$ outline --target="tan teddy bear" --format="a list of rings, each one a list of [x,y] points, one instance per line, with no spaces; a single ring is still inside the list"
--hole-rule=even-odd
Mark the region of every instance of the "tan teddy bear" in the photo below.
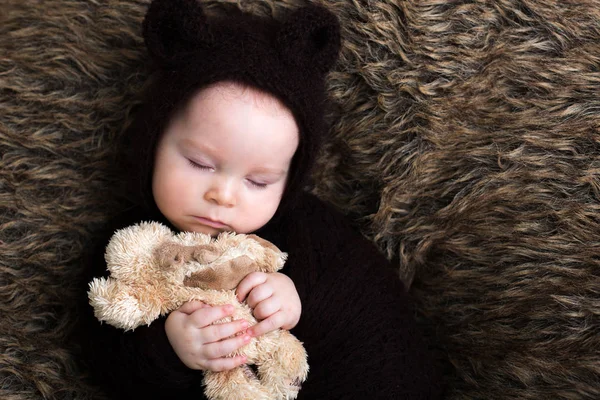
[[[235,311],[232,316],[216,322],[221,323],[244,318],[252,325],[257,324],[250,308],[237,300],[235,289],[240,281],[252,271],[274,272],[282,268],[287,255],[271,243],[254,235],[222,233],[215,240],[206,234],[185,232],[175,234],[167,227],[157,222],[145,222],[116,231],[106,249],[105,257],[111,276],[107,278],[95,278],[90,282],[89,299],[97,318],[119,328],[132,330],[174,310],[189,300],[199,300],[212,305],[234,304]],[[308,371],[307,357],[304,347],[292,334],[285,330],[276,330],[255,339],[229,356],[246,355],[248,364],[223,372],[206,371],[204,375],[205,393],[210,399],[295,399]]]

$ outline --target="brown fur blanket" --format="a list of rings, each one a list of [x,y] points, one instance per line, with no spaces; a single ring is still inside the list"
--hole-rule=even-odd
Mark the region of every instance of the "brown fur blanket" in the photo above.
[[[445,363],[448,399],[600,399],[600,45],[600,0],[528,0],[466,1],[426,0],[323,0],[342,20],[344,41],[342,55],[329,81],[330,94],[337,104],[331,135],[317,174],[315,192],[341,209],[396,263],[401,277],[410,287],[418,306],[419,320]],[[76,315],[73,304],[80,283],[81,257],[93,234],[120,205],[111,192],[114,182],[111,159],[117,138],[130,117],[147,76],[140,26],[148,0],[0,0],[0,399],[83,399],[96,397],[77,361],[77,347],[71,337]],[[300,0],[245,0],[228,4],[277,17],[283,8],[292,7]],[[212,0],[215,12],[225,7]]]

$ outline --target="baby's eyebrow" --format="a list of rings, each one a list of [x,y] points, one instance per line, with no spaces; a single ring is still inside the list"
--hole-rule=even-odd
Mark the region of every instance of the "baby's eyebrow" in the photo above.
[[[254,174],[266,174],[270,175],[277,176],[277,177],[285,175],[287,171],[282,169],[274,168],[263,167],[259,167],[252,170]]]
[[[202,143],[198,143],[188,138],[182,138],[179,144],[186,148],[190,148],[204,152],[209,153],[209,155],[213,154],[215,151],[213,147],[212,149],[212,146]]]

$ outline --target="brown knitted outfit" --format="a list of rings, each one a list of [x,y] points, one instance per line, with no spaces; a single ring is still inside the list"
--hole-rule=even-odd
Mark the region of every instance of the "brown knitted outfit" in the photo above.
[[[300,143],[292,162],[289,179],[281,204],[274,218],[256,233],[290,254],[282,272],[293,280],[302,302],[302,316],[292,333],[302,341],[308,353],[310,371],[298,399],[427,399],[440,397],[440,381],[413,318],[408,296],[394,270],[374,246],[353,229],[342,215],[303,190],[326,130],[323,114],[326,104],[324,77],[336,60],[340,44],[337,18],[322,7],[310,6],[299,9],[280,22],[237,13],[222,17],[207,18],[197,0],[155,0],[150,7],[143,26],[145,41],[159,74],[148,94],[147,101],[126,133],[121,160],[129,172],[124,184],[132,206],[108,227],[90,256],[89,277],[107,275],[102,252],[114,230],[145,220],[159,221],[176,230],[160,213],[152,200],[151,179],[155,147],[169,120],[198,90],[216,82],[229,80],[241,83],[273,95],[291,110],[299,128]],[[180,361],[169,344],[164,328],[165,317],[132,332],[124,332],[96,320],[82,292],[82,329],[87,360],[94,380],[114,398],[130,398],[134,395],[147,399],[203,399],[202,371],[191,370]]]

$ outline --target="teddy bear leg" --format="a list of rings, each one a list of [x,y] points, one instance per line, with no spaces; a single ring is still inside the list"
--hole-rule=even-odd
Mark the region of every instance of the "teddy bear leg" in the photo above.
[[[309,370],[306,352],[300,341],[286,330],[281,330],[268,333],[259,343],[259,359],[257,362],[258,373],[262,382],[274,392],[277,399],[295,399],[298,395],[301,385],[306,379]]]
[[[252,368],[246,365],[241,366],[227,371],[218,372],[206,371],[204,377],[205,395],[212,400],[271,400],[272,396],[268,390],[262,386]]]

